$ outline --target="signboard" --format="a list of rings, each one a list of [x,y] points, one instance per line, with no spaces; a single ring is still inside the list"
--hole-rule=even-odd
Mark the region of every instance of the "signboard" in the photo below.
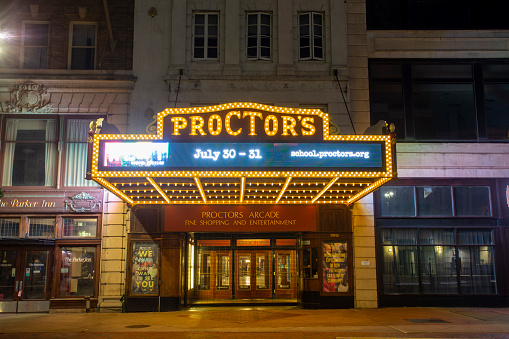
[[[213,106],[167,109],[157,114],[154,133],[145,135],[99,134],[90,131],[87,176],[115,194],[129,205],[144,204],[218,204],[223,205],[268,204],[304,205],[317,204],[351,204],[375,190],[382,185],[396,177],[395,162],[395,134],[367,135],[331,135],[329,131],[330,116],[318,109],[290,108],[243,102],[237,102]],[[225,186],[231,189],[216,189]],[[268,189],[256,190],[262,186]]]
[[[165,210],[165,220],[164,231],[169,232],[252,232],[303,231],[316,231],[316,209],[315,205],[299,206],[273,205],[274,206],[258,205],[224,206],[225,205],[208,206],[191,205],[187,206],[167,206]]]
[[[277,169],[300,168],[347,169],[382,170],[383,162],[382,143],[354,142],[340,144],[328,143],[185,143],[121,141],[102,142],[104,151],[100,155],[101,163],[100,170],[119,170],[130,171],[134,168],[141,170],[155,169],[160,170],[202,169],[212,167],[216,169],[245,169],[268,170]]]
[[[323,292],[349,292],[348,279],[347,242],[335,242],[325,241],[322,243],[323,261]]]
[[[157,243],[149,242],[133,242],[131,278],[131,285],[130,294],[140,294],[145,295],[158,293],[158,288],[159,272],[158,268],[159,248]]]
[[[27,191],[22,191],[8,190],[0,200],[0,213],[72,213],[101,212],[103,190],[94,189],[90,189],[86,192],[74,191],[60,191],[54,194],[50,193],[38,194],[27,194]]]

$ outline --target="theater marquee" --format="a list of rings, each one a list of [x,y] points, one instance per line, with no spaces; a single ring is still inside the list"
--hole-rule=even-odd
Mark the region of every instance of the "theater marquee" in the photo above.
[[[91,134],[89,156],[88,178],[92,179],[131,205],[140,204],[313,204],[317,203],[350,204],[368,194],[396,176],[394,144],[394,135],[329,135],[329,115],[317,109],[299,109],[279,107],[250,103],[231,103],[218,106],[168,109],[157,114],[157,131],[155,135]]]

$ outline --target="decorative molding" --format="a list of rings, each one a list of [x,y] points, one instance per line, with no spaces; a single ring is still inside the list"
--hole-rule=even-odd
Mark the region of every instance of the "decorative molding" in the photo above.
[[[64,200],[66,210],[69,209],[75,212],[81,213],[86,212],[97,212],[101,211],[101,206],[102,200],[98,200],[98,198],[91,195],[85,192],[80,193],[70,197],[70,200]]]
[[[26,82],[26,83],[15,85],[10,90],[10,101],[5,102],[8,112],[15,113],[23,112],[42,113],[51,113],[54,109],[49,100],[42,97],[48,93],[44,85],[40,85],[32,82]]]

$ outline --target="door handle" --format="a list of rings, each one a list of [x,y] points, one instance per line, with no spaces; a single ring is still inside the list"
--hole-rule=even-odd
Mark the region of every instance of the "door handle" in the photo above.
[[[15,290],[16,293],[18,291],[19,281],[16,281]]]

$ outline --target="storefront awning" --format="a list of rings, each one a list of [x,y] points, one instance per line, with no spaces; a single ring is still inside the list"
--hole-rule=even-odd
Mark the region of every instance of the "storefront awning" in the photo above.
[[[131,205],[148,204],[351,204],[365,196],[396,177],[395,158],[395,138],[393,134],[375,135],[329,135],[329,115],[317,109],[296,109],[248,103],[231,103],[217,106],[167,109],[156,116],[157,128],[155,134],[138,135],[102,134],[90,132],[87,176]]]

